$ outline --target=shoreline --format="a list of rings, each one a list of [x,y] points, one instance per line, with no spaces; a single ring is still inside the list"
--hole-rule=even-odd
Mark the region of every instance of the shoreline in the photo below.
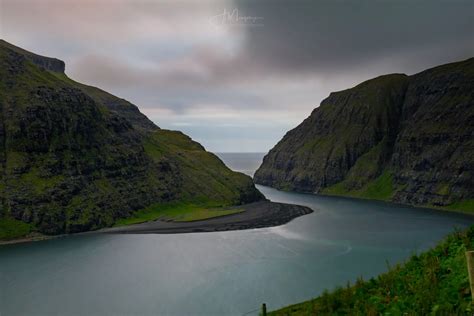
[[[173,234],[190,233],[213,232],[252,229],[279,226],[285,224],[298,217],[309,214],[314,212],[311,208],[304,206],[266,201],[260,201],[240,206],[245,210],[242,212],[200,220],[186,222],[170,221],[161,221],[159,220],[124,226],[114,227],[101,229],[96,233],[119,234]]]
[[[256,183],[256,185],[272,189],[283,192],[293,193],[314,196],[326,197],[331,198],[340,198],[359,201],[365,201],[385,203],[399,206],[403,207],[420,209],[432,211],[439,211],[437,212],[465,215],[470,217],[474,217],[474,209],[472,212],[458,209],[451,209],[444,207],[439,206],[425,205],[409,204],[387,200],[377,199],[347,195],[334,194],[322,193],[316,193],[300,191],[292,190],[285,190],[267,185]]]
[[[40,235],[42,236],[21,237],[23,238],[7,240],[0,241],[0,246],[24,243],[35,242],[46,240],[63,237],[68,235],[54,235],[56,236]]]
[[[411,204],[402,203],[389,200],[373,199],[361,197],[358,197],[347,195],[328,194],[302,193],[305,194],[318,195],[324,197],[344,198],[347,199],[368,201],[377,202],[395,205],[403,207],[419,209],[430,211],[435,211],[445,213],[457,214],[472,217],[474,217],[474,213],[470,211],[461,210],[457,209],[449,209],[444,207],[436,206],[423,205]],[[301,193],[303,192],[290,191],[296,193]]]
[[[98,230],[82,232],[71,234],[51,235],[53,236],[43,235],[33,236],[10,240],[0,241],[0,246],[41,241],[71,236],[90,234],[175,234],[188,233],[207,232],[230,231],[280,226],[285,224],[298,217],[314,212],[311,208],[303,206],[283,203],[279,203],[268,201],[261,201],[239,206],[245,210],[242,212],[205,219],[185,222],[173,221],[164,221],[158,220],[122,226],[102,228]]]

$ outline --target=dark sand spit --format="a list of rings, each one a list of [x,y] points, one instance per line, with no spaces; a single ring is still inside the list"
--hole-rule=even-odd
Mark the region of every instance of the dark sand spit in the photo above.
[[[314,212],[310,208],[303,206],[265,201],[261,201],[241,206],[245,211],[239,213],[197,221],[187,222],[178,222],[157,220],[138,224],[103,229],[97,232],[104,233],[145,234],[161,234],[184,233],[209,232],[250,229],[277,226],[287,223],[297,217]]]
[[[233,214],[207,219],[188,222],[183,222],[165,221],[159,220],[124,226],[117,227],[105,228],[99,230],[70,234],[66,234],[51,236],[41,235],[6,241],[0,241],[0,245],[4,245],[38,241],[75,235],[80,235],[104,233],[137,234],[166,234],[185,233],[208,232],[238,230],[269,227],[282,225],[297,217],[308,214],[314,211],[308,207],[297,205],[278,203],[267,201],[261,201],[243,205],[237,207],[245,210],[240,213]]]

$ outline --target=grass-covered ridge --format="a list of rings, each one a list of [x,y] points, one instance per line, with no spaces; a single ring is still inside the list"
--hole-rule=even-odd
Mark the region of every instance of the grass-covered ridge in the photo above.
[[[366,281],[360,279],[354,284],[324,292],[321,296],[309,301],[287,307],[269,314],[272,315],[467,315],[472,313],[471,297],[466,262],[465,251],[474,249],[474,226],[466,230],[455,232],[447,237],[434,248],[419,255],[414,255],[406,263],[389,268],[388,272]]]
[[[179,131],[165,130],[161,129],[149,134],[144,143],[145,152],[152,160],[163,168],[169,168],[173,170],[178,166],[181,180],[182,190],[182,194],[179,200],[202,202],[200,201],[219,203],[223,206],[248,202],[258,199],[259,193],[252,189],[253,183],[249,177],[241,173],[235,172],[228,169],[222,161],[215,155],[205,151],[201,145]],[[251,195],[246,195],[247,191]],[[241,190],[235,190],[236,187]]]

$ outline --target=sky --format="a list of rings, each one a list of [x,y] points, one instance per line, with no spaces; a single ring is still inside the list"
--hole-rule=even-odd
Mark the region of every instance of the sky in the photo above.
[[[330,92],[349,88],[365,80],[388,73],[413,74],[433,66],[474,57],[474,1],[388,1],[280,1],[239,1],[177,0],[173,1],[127,0],[0,0],[0,38],[38,54],[59,58],[66,62],[66,74],[74,80],[99,87],[136,104],[144,114],[162,128],[181,130],[213,152],[266,152],[274,146],[287,131],[295,127],[311,113]]]

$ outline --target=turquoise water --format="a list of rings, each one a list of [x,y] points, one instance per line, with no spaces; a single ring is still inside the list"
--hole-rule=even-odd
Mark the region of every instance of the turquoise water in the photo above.
[[[0,315],[241,315],[256,309],[264,302],[273,309],[314,297],[326,288],[330,289],[361,276],[365,278],[379,274],[387,269],[387,265],[403,261],[413,253],[429,248],[456,227],[462,228],[474,222],[473,218],[455,214],[399,206],[392,204],[282,192],[270,188],[258,186],[270,200],[307,205],[315,209],[314,213],[297,219],[284,226],[271,228],[228,232],[167,235],[97,235],[75,236],[25,244],[0,246]],[[251,174],[262,158],[261,154],[235,155],[219,155],[231,167]],[[247,315],[258,315],[254,312]]]

